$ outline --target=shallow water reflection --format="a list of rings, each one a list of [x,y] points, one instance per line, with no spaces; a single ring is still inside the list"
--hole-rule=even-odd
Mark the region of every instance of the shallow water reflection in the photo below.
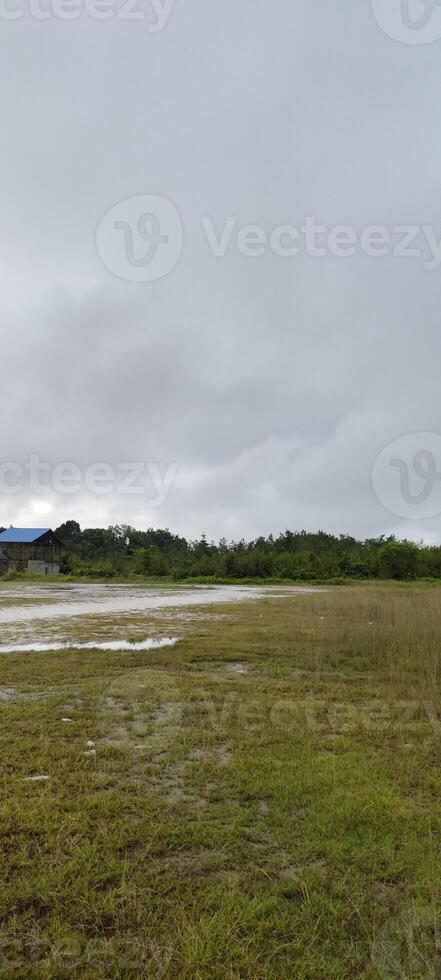
[[[108,644],[130,640],[129,647],[134,648],[133,641],[150,643],[157,638],[157,620],[161,617],[161,633],[176,633],[176,626],[179,619],[179,632],[184,621],[216,615],[208,607],[216,604],[240,602],[265,598],[281,598],[318,590],[306,587],[220,586],[197,586],[150,588],[127,585],[99,585],[79,584],[38,586],[22,584],[0,589],[0,652],[12,652],[11,647],[33,649],[59,649],[65,645],[81,644],[82,649],[107,645],[101,649],[110,649]],[[191,611],[195,607],[206,607],[206,612]]]
[[[139,651],[162,648],[172,646],[178,643],[178,637],[158,639],[152,638],[137,642],[137,641],[132,642],[121,640],[109,640],[101,642],[93,641],[82,643],[65,642],[51,643],[32,643],[20,645],[0,646],[0,654],[5,653],[44,652],[59,651],[65,649],[66,651],[73,650],[97,649],[110,652],[125,651]]]

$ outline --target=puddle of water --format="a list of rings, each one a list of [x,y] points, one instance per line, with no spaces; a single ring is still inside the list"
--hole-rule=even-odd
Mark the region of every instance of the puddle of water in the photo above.
[[[229,601],[228,586],[225,593],[222,589],[198,589],[170,590],[150,589],[145,591],[131,587],[116,587],[110,592],[106,586],[81,586],[67,594],[58,589],[55,594],[58,601],[47,603],[48,593],[40,593],[42,601],[38,604],[26,605],[28,595],[27,588],[23,587],[23,605],[0,608],[0,624],[21,623],[31,621],[98,614],[106,615],[125,612],[150,611],[164,608],[207,604],[212,602]],[[230,598],[240,599],[240,595],[234,595]]]
[[[17,692],[15,688],[2,687],[0,690],[0,702],[7,702],[13,700],[17,696]]]
[[[76,584],[67,586],[50,584],[37,587],[26,583],[12,589],[0,586],[0,652],[43,652],[63,649],[70,645],[73,649],[140,650],[155,648],[156,643],[144,646],[146,635],[153,640],[158,632],[176,643],[175,635],[195,620],[227,615],[214,610],[215,603],[231,603],[291,597],[322,590],[308,587],[218,586],[175,586],[163,588],[139,587],[131,585]],[[156,627],[156,619],[161,619],[161,626]]]
[[[165,608],[235,602],[257,599],[267,596],[277,596],[277,591],[258,587],[227,586],[211,587],[197,586],[185,589],[149,589],[145,591],[131,587],[117,586],[111,593],[106,586],[82,586],[72,590],[67,602],[64,591],[56,590],[55,597],[62,595],[63,601],[26,606],[27,589],[25,585],[20,594],[25,604],[19,606],[1,607],[0,612],[0,624],[19,623],[27,621],[86,615],[157,610]],[[320,591],[305,587],[292,587],[288,594],[285,590],[279,594],[284,597],[292,594]],[[49,597],[44,592],[44,598]]]
[[[164,639],[147,639],[141,642],[115,641],[76,643],[65,642],[53,643],[40,643],[6,646],[0,646],[0,653],[50,652],[64,650],[68,651],[73,650],[80,650],[95,649],[114,652],[117,651],[140,651],[172,646],[178,642],[178,638],[166,638]]]

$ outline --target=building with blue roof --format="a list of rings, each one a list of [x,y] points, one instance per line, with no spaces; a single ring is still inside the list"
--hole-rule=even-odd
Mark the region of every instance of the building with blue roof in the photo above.
[[[0,572],[11,571],[45,574],[60,574],[60,561],[61,541],[51,528],[16,528],[12,526],[0,533]]]

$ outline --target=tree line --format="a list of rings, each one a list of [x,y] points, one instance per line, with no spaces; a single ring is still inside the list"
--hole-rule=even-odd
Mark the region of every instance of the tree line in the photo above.
[[[86,576],[107,578],[138,577],[171,578],[175,580],[192,579],[242,580],[253,579],[308,581],[378,578],[404,580],[420,578],[441,578],[441,547],[383,536],[360,541],[348,535],[335,536],[324,532],[286,531],[278,536],[259,537],[251,541],[227,542],[224,538],[217,542],[208,541],[204,533],[199,540],[190,541],[165,529],[138,530],[126,525],[82,530],[76,521],[70,520],[58,527],[56,532],[62,542],[62,571],[76,577]]]

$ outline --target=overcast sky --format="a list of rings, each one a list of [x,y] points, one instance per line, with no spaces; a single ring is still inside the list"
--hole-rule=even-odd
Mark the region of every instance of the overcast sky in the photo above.
[[[125,522],[138,527],[162,526],[187,535],[236,538],[305,527],[368,536],[386,532],[441,542],[440,355],[441,218],[440,206],[441,142],[440,107],[441,8],[429,9],[421,31],[400,26],[399,1],[368,0],[276,0],[177,0],[160,10],[158,3],[108,0],[101,6],[83,0],[3,0],[0,21],[1,187],[0,255],[2,342],[0,524],[40,526],[75,517],[85,527]],[[327,229],[313,240],[300,230],[308,217]],[[404,226],[414,226],[410,255],[401,255]],[[130,479],[141,492],[124,492],[128,464],[138,467]],[[419,0],[411,0],[410,15],[420,19],[425,9]],[[74,465],[69,494],[65,485],[64,463]],[[35,460],[43,465],[40,492],[36,491]],[[97,480],[96,464],[108,464]]]

